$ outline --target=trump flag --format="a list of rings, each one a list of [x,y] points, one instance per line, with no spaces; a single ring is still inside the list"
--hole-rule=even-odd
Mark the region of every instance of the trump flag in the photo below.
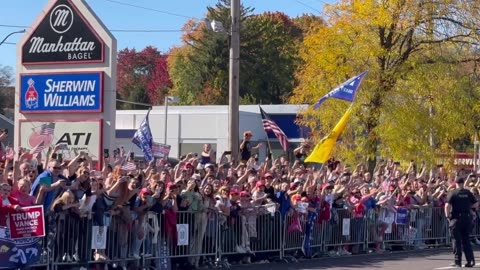
[[[139,128],[135,133],[132,139],[132,142],[140,148],[142,149],[145,159],[149,162],[153,160],[154,159],[152,149],[153,138],[151,132],[151,130],[149,126],[149,114],[149,110],[145,118],[142,122]]]
[[[354,100],[357,91],[359,87],[362,80],[367,73],[367,71],[351,78],[334,89],[318,100],[314,105],[314,109],[318,109],[323,102],[327,99],[331,97],[351,102]]]

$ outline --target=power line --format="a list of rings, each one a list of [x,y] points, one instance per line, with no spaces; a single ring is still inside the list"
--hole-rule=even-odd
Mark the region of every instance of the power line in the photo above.
[[[105,1],[122,5],[133,7],[150,11],[152,11],[156,12],[173,16],[185,18],[189,19],[193,18],[193,17],[180,14],[174,13],[167,11],[160,10],[146,7],[130,4],[118,1],[112,0],[103,0]]]
[[[319,10],[299,0],[295,0],[296,2],[315,11],[319,13],[320,14],[321,14],[323,13]]]
[[[150,33],[167,32],[182,32],[186,30],[143,30],[125,29],[112,29],[111,32],[120,32],[137,33]]]
[[[8,25],[0,24],[0,27],[11,28],[29,28],[28,26],[12,25]]]
[[[185,30],[165,29],[111,29],[108,31],[115,32],[119,32],[138,33],[149,33],[168,32],[184,32]],[[15,25],[10,25],[0,24],[0,27],[11,28],[31,28],[27,26]]]

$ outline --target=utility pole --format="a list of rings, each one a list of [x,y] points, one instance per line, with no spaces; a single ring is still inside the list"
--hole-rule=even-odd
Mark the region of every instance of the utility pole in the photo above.
[[[239,146],[239,90],[240,48],[240,0],[231,0],[231,34],[229,68],[229,147],[232,154],[231,155],[232,159],[238,162],[239,154],[238,156]]]
[[[164,131],[164,144],[167,144],[168,128],[168,109],[169,97],[166,95],[164,99],[164,107],[165,111],[164,112],[164,126],[165,124]]]

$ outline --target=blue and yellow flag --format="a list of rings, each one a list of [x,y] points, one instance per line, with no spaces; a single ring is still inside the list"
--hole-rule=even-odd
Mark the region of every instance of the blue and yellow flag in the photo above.
[[[306,158],[304,162],[323,163],[327,162],[339,137],[342,133],[351,114],[352,110],[352,105],[349,108],[336,125],[329,135],[323,138],[315,147],[311,154]]]

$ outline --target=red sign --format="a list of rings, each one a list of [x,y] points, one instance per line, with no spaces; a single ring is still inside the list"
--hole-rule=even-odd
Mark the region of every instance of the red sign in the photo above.
[[[29,207],[22,207],[21,210],[14,212],[9,214],[9,224],[11,239],[16,239],[37,237],[41,237],[45,236],[45,232],[44,215],[43,206],[33,206]]]

